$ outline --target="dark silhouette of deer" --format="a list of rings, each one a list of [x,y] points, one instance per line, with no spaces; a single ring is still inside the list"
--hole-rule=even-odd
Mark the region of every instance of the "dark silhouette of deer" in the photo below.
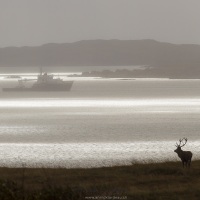
[[[192,159],[192,155],[193,155],[191,151],[184,151],[180,148],[186,145],[185,144],[187,143],[187,138],[184,138],[179,140],[179,144],[176,143],[175,147],[176,145],[177,149],[173,151],[176,152],[182,161],[183,168],[185,167],[183,166],[190,167],[191,159]]]

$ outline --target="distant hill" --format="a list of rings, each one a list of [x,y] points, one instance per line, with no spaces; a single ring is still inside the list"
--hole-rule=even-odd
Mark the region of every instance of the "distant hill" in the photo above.
[[[152,40],[88,40],[71,43],[57,44],[53,43],[35,47],[12,47],[0,48],[0,67],[11,66],[61,66],[119,66],[146,65],[154,67],[158,69],[162,69],[171,73],[173,71],[177,73],[183,71],[180,73],[192,73],[196,70],[198,71],[200,67],[200,45],[187,44],[179,45],[159,42]]]

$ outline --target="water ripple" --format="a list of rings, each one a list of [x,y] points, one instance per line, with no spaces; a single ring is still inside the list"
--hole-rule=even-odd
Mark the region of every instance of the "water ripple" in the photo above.
[[[0,144],[0,159],[1,161],[0,166],[13,167],[54,167],[77,168],[83,168],[98,167],[120,165],[129,165],[133,163],[142,163],[155,162],[174,161],[179,160],[177,156],[174,152],[174,142],[170,141],[162,142],[155,141],[151,142],[146,142],[124,143],[80,143],[58,144]],[[187,148],[194,152],[194,159],[199,159],[200,157],[199,153],[197,150],[200,146],[200,141],[190,141]]]

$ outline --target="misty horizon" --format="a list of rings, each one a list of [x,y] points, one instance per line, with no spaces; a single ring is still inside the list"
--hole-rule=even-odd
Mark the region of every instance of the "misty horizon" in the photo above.
[[[55,72],[57,67],[62,66],[71,67],[80,66],[80,70],[82,66],[94,66],[92,70],[95,70],[95,66],[100,68],[102,66],[111,66],[149,66],[149,68],[143,71],[134,72],[131,76],[129,72],[128,72],[121,77],[143,77],[150,78],[150,77],[177,78],[199,78],[199,66],[200,60],[199,56],[200,52],[200,45],[192,45],[187,44],[183,45],[177,45],[169,43],[164,43],[153,40],[86,40],[73,43],[65,43],[59,44],[55,43],[51,43],[40,46],[32,47],[14,47],[0,48],[0,67],[39,67],[37,66],[55,67]]]
[[[83,42],[92,41],[151,41],[159,43],[167,44],[178,45],[178,46],[181,45],[195,45],[200,46],[200,44],[190,43],[176,43],[164,41],[160,41],[155,39],[146,38],[142,39],[100,39],[96,38],[98,39],[86,39],[74,41],[68,42],[51,42],[43,43],[35,45],[25,45],[19,46],[15,45],[17,46],[9,45],[11,46],[0,47],[0,49],[9,48],[13,48],[17,47],[15,48],[31,47],[39,47],[47,45],[56,44],[62,44],[60,45],[65,44],[71,44]]]

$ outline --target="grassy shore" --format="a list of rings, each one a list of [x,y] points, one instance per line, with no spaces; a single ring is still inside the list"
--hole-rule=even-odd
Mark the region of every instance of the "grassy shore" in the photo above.
[[[183,169],[180,162],[172,162],[153,164],[137,164],[130,166],[110,167],[86,169],[47,169],[13,168],[0,168],[0,199],[15,199],[46,200],[57,199],[62,200],[97,199],[118,199],[143,200],[147,199],[151,200],[162,199],[168,200],[172,199],[176,200],[187,199],[193,200],[200,199],[200,161],[194,161],[190,169]]]

